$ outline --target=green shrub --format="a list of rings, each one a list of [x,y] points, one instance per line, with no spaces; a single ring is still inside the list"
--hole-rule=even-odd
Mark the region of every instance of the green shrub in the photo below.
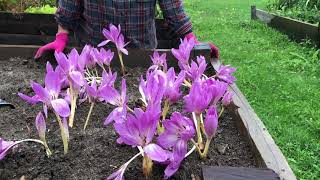
[[[316,23],[320,22],[320,0],[269,0],[269,3],[267,7],[270,11],[283,15],[293,18],[299,19],[305,21],[316,24]]]

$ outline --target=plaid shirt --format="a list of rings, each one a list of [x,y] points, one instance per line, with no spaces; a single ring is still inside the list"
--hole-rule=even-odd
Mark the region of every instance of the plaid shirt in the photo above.
[[[101,42],[104,38],[101,33],[103,28],[108,26],[111,23],[116,25],[120,24],[122,32],[126,38],[126,41],[130,41],[130,46],[138,48],[156,48],[157,44],[155,22],[156,0],[58,0],[58,9],[56,13],[56,22],[63,27],[73,31],[80,40],[82,44],[89,44],[96,45]],[[189,18],[183,10],[182,0],[158,0],[165,19],[169,26],[177,35],[181,37],[192,31],[192,26]]]

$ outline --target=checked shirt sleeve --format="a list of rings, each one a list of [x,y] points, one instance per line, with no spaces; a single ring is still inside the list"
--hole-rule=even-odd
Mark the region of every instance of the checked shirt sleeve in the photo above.
[[[83,7],[82,0],[58,0],[57,3],[57,10],[55,16],[55,18],[58,24],[65,28],[69,30],[73,30],[76,28],[78,21],[79,20],[83,10]]]
[[[181,37],[182,37],[186,34],[192,32],[192,24],[189,17],[186,14],[183,8],[183,5],[182,0],[159,0],[159,4],[162,11],[165,19],[168,23],[170,27],[175,33]]]

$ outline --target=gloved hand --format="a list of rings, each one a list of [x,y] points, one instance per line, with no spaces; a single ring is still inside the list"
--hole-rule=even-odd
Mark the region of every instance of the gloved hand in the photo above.
[[[42,56],[42,54],[46,51],[51,50],[55,50],[55,52],[62,52],[66,46],[68,42],[68,34],[63,32],[56,34],[56,40],[50,43],[45,45],[38,49],[34,58],[36,59]]]
[[[209,43],[211,50],[211,57],[213,58],[217,58],[218,60],[220,56],[219,52],[219,50],[213,43]],[[192,38],[195,40],[196,44],[200,44],[202,43],[198,41],[194,33],[192,32],[190,33],[189,33],[185,36],[188,40]]]

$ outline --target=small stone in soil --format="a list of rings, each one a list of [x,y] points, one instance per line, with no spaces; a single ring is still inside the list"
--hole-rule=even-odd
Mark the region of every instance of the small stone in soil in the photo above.
[[[216,149],[217,149],[220,154],[225,154],[226,150],[228,146],[228,144],[218,144]]]

